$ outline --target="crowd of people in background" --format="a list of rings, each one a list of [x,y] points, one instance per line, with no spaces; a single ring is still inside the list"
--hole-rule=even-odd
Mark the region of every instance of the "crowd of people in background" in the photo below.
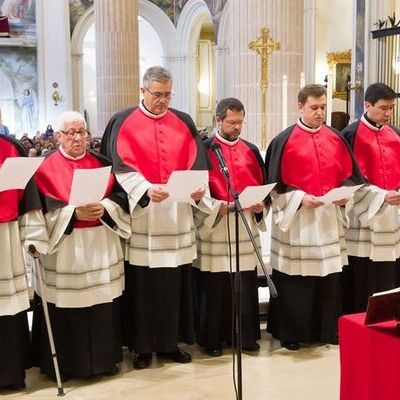
[[[23,134],[20,140],[27,152],[29,157],[38,157],[45,156],[47,152],[57,149],[58,145],[55,136],[56,132],[55,132],[50,124],[47,127],[46,131],[42,133],[39,130],[34,137],[30,138],[28,134],[26,133]],[[89,149],[96,151],[100,151],[101,139],[93,137],[89,133],[87,144]]]

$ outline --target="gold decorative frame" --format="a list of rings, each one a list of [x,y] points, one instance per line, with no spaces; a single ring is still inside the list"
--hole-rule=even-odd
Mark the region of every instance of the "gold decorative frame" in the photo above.
[[[340,52],[327,52],[327,62],[329,67],[332,71],[333,75],[333,97],[345,100],[346,98],[346,87],[347,81],[346,79],[348,75],[351,75],[351,50],[349,49],[348,51]]]

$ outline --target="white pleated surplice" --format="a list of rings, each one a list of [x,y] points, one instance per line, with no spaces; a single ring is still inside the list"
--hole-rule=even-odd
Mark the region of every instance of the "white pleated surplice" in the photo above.
[[[211,212],[211,205],[205,196],[197,205],[193,203],[181,203],[167,200],[160,203],[150,202],[147,206],[142,208],[138,203],[142,196],[152,185],[139,173],[126,173],[124,174],[116,174],[117,179],[123,188],[128,194],[131,213],[131,237],[127,244],[125,255],[130,264],[153,268],[174,267],[191,263],[197,256],[195,229],[192,206],[205,212]]]
[[[43,216],[41,211],[32,211],[21,216],[18,220],[0,224],[0,240],[3,250],[0,256],[0,316],[10,315],[14,315],[29,308],[30,307],[26,272],[23,252],[28,249],[29,244],[33,244],[39,252],[46,252],[48,247],[48,242],[47,233]]]
[[[352,205],[352,201],[347,202],[346,207],[340,207],[333,204],[326,205],[313,209],[306,208],[300,205],[306,192],[296,190],[283,194],[272,193],[272,210],[271,257],[270,261],[272,268],[289,275],[314,276],[323,276],[342,271],[342,266],[348,264],[344,231],[344,227],[347,223],[347,214]]]
[[[229,272],[232,265],[232,271],[236,271],[236,240],[235,217],[234,213],[229,213],[230,247],[229,245],[227,223],[227,215],[221,217],[218,213],[221,201],[213,200],[213,212],[210,214],[206,214],[200,211],[195,213],[195,219],[198,230],[198,256],[193,265],[204,272]],[[252,271],[259,263],[251,241],[240,217],[239,220],[239,263],[241,271]],[[266,232],[265,218],[268,210],[264,211],[263,217],[259,223],[256,220],[253,212],[246,210],[244,214],[258,247],[261,253],[260,235],[260,231]]]
[[[373,185],[368,185],[359,190],[356,194],[354,200],[354,207],[349,214],[349,228],[345,231],[348,250],[348,254],[352,256],[363,257],[367,257],[374,261],[394,261],[400,257],[400,219],[398,206],[387,205],[384,200],[387,191],[379,188]]]
[[[118,223],[115,230],[105,225],[82,228],[76,228],[68,235],[64,234],[75,208],[68,206],[48,212],[45,216],[50,236],[50,244],[49,253],[43,257],[43,274],[46,290],[47,300],[59,307],[87,307],[98,304],[107,303],[120,296],[124,288],[124,262],[120,234],[124,237],[129,237],[130,231],[126,221],[116,221],[118,214],[108,201],[102,200],[103,204],[110,213],[114,213],[113,220]],[[40,288],[36,285],[35,290],[40,295]],[[124,215],[121,209],[120,216]]]

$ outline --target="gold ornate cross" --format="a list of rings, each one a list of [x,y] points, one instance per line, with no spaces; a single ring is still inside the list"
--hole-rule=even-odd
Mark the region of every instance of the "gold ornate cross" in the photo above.
[[[273,40],[269,33],[269,29],[265,27],[261,29],[261,36],[257,38],[257,40],[253,41],[248,44],[249,49],[256,51],[261,57],[261,81],[260,85],[262,92],[262,142],[261,146],[265,151],[266,147],[267,138],[266,133],[266,94],[268,86],[268,58],[271,53],[280,49],[281,47],[280,43]]]

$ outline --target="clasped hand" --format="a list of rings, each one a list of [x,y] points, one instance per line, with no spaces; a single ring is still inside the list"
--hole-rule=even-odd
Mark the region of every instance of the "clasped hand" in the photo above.
[[[104,206],[100,203],[93,203],[78,207],[75,210],[77,219],[83,221],[95,221],[102,217],[104,214]]]

